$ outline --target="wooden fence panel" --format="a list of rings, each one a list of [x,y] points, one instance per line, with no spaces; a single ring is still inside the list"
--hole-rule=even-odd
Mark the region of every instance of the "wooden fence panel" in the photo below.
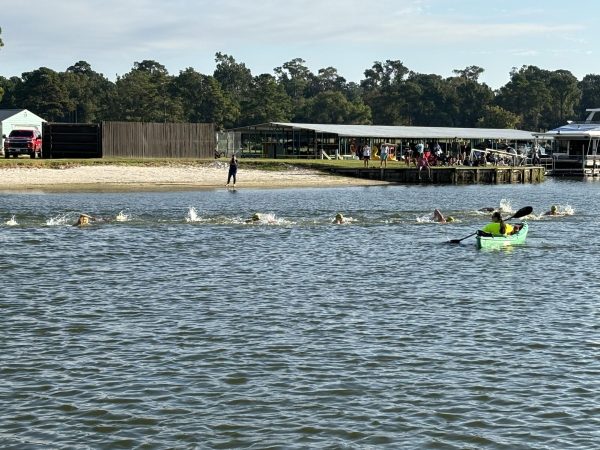
[[[213,123],[152,123],[130,122],[102,122],[102,141],[103,157],[114,158],[195,158],[200,159],[213,158],[217,143],[216,138],[215,127]]]

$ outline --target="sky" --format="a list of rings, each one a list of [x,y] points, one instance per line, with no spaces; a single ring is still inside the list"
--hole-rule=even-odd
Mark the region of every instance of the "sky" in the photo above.
[[[485,69],[479,80],[496,89],[509,82],[511,69],[531,65],[548,70],[567,69],[580,80],[587,74],[600,74],[600,37],[597,20],[600,15],[600,0],[370,0],[31,0],[0,0],[0,38],[5,42],[0,51],[0,76],[11,77],[43,67],[62,72],[78,61],[87,61],[95,71],[113,81],[130,71],[136,61],[153,60],[165,66],[172,76],[190,67],[204,74],[213,74],[215,67],[215,53],[226,53],[250,69],[253,75],[273,74],[273,69],[299,57],[315,75],[322,68],[333,67],[348,81],[359,82],[376,61],[399,60],[413,72],[453,76],[453,70],[475,65]]]

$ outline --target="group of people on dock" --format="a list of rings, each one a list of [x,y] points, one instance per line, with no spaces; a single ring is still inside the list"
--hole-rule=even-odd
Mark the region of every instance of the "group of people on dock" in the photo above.
[[[433,166],[473,166],[504,165],[508,166],[523,165],[527,162],[527,155],[520,149],[516,149],[505,144],[492,148],[493,144],[489,142],[482,142],[474,148],[467,144],[456,142],[449,144],[444,144],[445,149],[438,141],[428,142],[421,141],[407,144],[403,149],[396,145],[384,143],[372,146],[368,143],[358,144],[353,140],[349,150],[358,159],[363,161],[364,167],[369,167],[371,160],[378,159],[380,163],[380,168],[386,168],[388,160],[403,161],[408,168],[412,165],[421,171],[426,170]],[[532,164],[540,164],[539,149],[532,151]]]

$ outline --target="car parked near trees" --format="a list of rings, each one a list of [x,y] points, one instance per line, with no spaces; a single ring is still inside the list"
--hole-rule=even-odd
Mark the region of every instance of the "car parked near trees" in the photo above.
[[[42,136],[38,129],[15,129],[10,132],[8,137],[4,136],[4,157],[8,158],[11,156],[17,157],[22,154],[27,154],[32,158],[41,157],[42,153]]]

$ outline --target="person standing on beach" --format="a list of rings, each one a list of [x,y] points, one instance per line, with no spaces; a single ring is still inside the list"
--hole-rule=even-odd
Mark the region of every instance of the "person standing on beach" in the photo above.
[[[226,186],[230,185],[231,178],[233,178],[233,187],[235,187],[236,181],[236,177],[238,165],[238,161],[235,155],[236,154],[233,154],[229,162],[229,169],[227,182]]]

